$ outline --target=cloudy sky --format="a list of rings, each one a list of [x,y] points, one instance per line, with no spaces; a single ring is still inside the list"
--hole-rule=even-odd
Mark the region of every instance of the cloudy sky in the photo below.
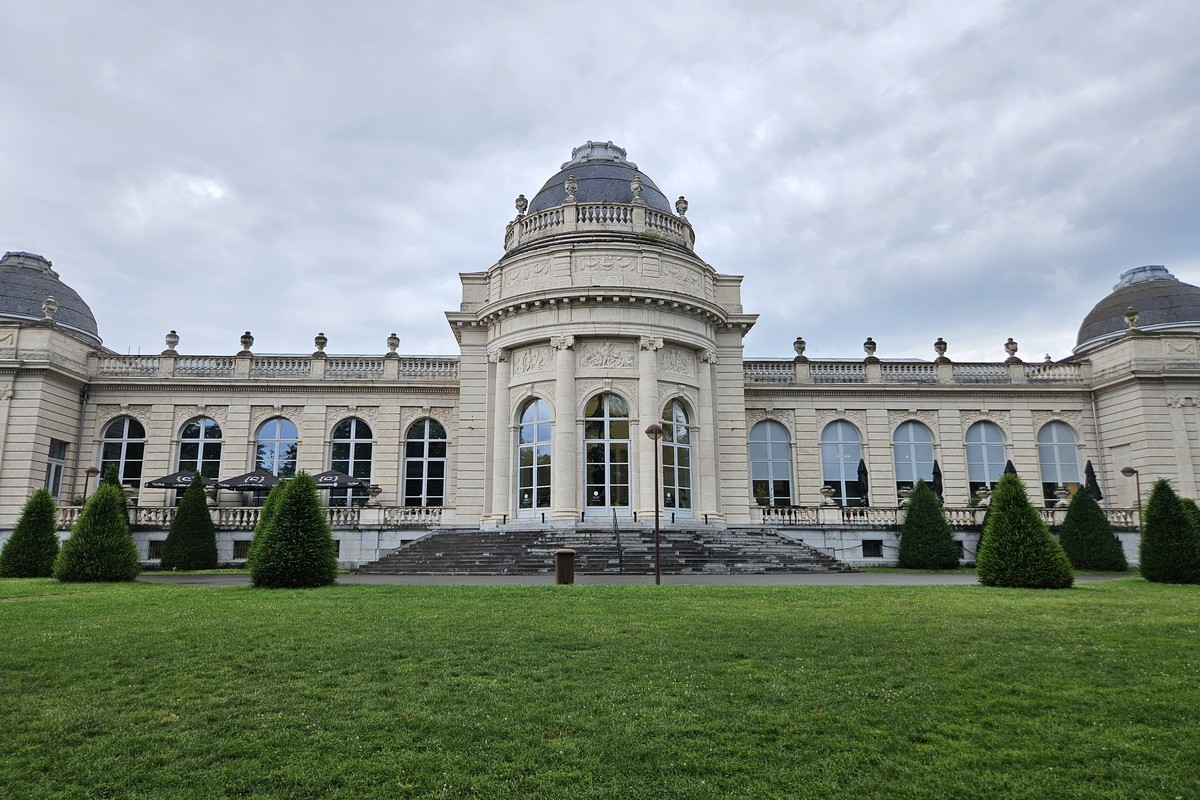
[[[795,336],[807,338],[810,356],[862,358],[862,339],[874,336],[881,357],[933,357],[932,340],[944,336],[955,360],[1000,360],[1006,337],[1016,337],[1026,360],[1069,355],[1081,319],[1128,267],[1162,263],[1184,281],[1200,284],[1200,8],[1195,0],[1016,2],[676,2],[587,4],[555,2],[137,2],[0,0],[0,249],[40,252],[92,306],[106,345],[120,352],[159,352],[168,329],[178,329],[183,353],[232,354],[244,329],[254,332],[258,353],[309,352],[315,332],[326,332],[332,353],[383,353],[388,333],[399,332],[403,354],[456,354],[443,312],[459,305],[458,273],[487,270],[502,254],[503,233],[518,192],[531,196],[586,139],[617,142],[669,197],[687,195],[698,254],[722,273],[742,274],[745,308],[762,316],[746,340],[747,357],[790,357]]]

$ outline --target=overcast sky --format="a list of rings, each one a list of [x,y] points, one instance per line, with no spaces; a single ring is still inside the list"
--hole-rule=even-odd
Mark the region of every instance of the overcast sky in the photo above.
[[[670,198],[687,195],[698,254],[722,273],[742,274],[745,311],[761,315],[746,341],[746,357],[792,357],[792,339],[804,335],[810,356],[862,358],[862,340],[874,336],[880,357],[933,357],[933,339],[944,336],[954,360],[1001,360],[1005,338],[1016,338],[1026,361],[1069,356],[1081,319],[1129,267],[1161,263],[1184,281],[1200,284],[1200,3],[1190,0],[1041,2],[658,2],[638,4],[541,2],[77,2],[0,0],[0,249],[40,252],[91,306],[106,345],[120,352],[158,353],[169,328],[178,330],[182,354],[233,354],[243,329],[255,333],[257,353],[308,353],[318,329],[328,335],[330,353],[384,353],[387,334],[398,332],[403,354],[457,354],[444,314],[460,303],[459,272],[484,271],[498,260],[516,194],[532,195],[586,139],[615,141]]]

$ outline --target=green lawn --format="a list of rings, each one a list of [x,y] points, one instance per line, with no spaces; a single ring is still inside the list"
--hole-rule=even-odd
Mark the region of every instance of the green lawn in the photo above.
[[[477,586],[346,586],[300,591],[160,585],[63,585],[41,580],[0,580],[0,797],[246,797],[979,798],[1200,798],[1200,587],[1161,586],[1130,578],[1054,592],[959,587]]]

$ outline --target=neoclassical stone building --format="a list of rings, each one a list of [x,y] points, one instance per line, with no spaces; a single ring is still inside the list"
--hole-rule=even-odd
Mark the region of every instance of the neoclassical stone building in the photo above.
[[[798,338],[793,359],[746,361],[741,340],[757,319],[741,307],[740,276],[721,273],[697,255],[684,197],[673,202],[612,143],[586,143],[528,200],[520,195],[497,264],[462,276],[462,303],[445,315],[459,343],[459,354],[438,358],[401,356],[394,334],[378,356],[327,355],[321,333],[311,354],[256,354],[249,332],[233,355],[186,355],[173,331],[159,356],[123,356],[104,348],[93,312],[40,255],[9,251],[0,264],[0,532],[9,530],[29,492],[46,485],[59,497],[67,527],[98,470],[113,464],[136,501],[138,543],[151,561],[173,511],[176,491],[146,487],[151,480],[185,469],[219,480],[259,468],[277,475],[333,469],[363,480],[368,488],[329,491],[330,515],[345,563],[367,562],[430,529],[647,524],[655,509],[655,442],[642,433],[652,421],[662,424],[658,501],[668,528],[783,528],[848,562],[892,557],[899,499],[916,478],[937,479],[970,557],[976,505],[1011,460],[1052,523],[1062,498],[1081,484],[1089,461],[1114,521],[1132,528],[1137,490],[1161,475],[1195,497],[1200,386],[1200,291],[1155,266],[1130,269],[1082,322],[1075,354],[1061,362],[1024,363],[1011,339],[1004,363],[957,363],[939,338],[930,361],[879,359],[869,338],[864,357],[809,361]],[[242,558],[261,494],[212,491],[223,559]],[[1137,469],[1137,481],[1122,476],[1123,466]]]

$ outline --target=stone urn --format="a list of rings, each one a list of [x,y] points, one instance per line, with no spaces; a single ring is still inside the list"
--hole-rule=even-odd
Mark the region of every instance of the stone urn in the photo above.
[[[836,506],[834,495],[835,491],[833,487],[824,484],[820,489],[820,493],[822,496],[822,506]]]

